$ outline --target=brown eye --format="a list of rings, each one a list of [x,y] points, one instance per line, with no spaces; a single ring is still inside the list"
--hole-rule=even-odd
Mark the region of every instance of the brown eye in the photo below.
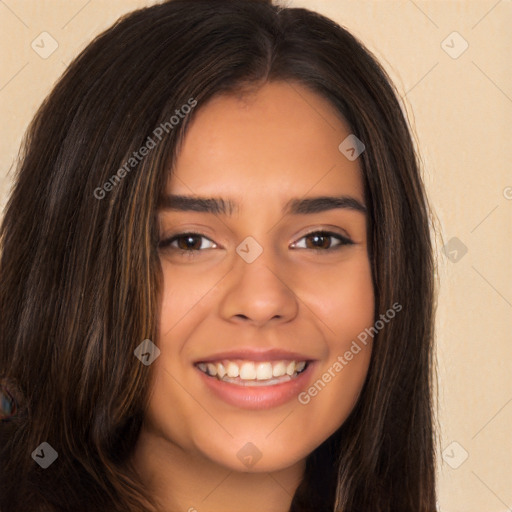
[[[301,248],[317,250],[325,250],[325,251],[337,249],[345,245],[352,245],[353,243],[351,240],[341,235],[335,233],[322,231],[316,231],[308,234],[301,238],[301,240],[306,240],[304,245],[293,244],[293,248]],[[332,246],[332,239],[335,239],[339,242]]]
[[[313,234],[306,237],[306,244],[307,248],[312,249],[329,249],[331,245],[331,237],[326,235],[318,234]],[[310,243],[307,242],[310,241]]]
[[[200,251],[204,249],[214,248],[216,246],[214,242],[199,233],[181,233],[159,243],[160,248],[169,248],[184,252],[189,252]],[[213,245],[205,247],[202,240],[206,240]]]
[[[201,237],[194,235],[188,235],[186,236],[181,236],[176,238],[177,246],[180,250],[199,250],[201,247]]]

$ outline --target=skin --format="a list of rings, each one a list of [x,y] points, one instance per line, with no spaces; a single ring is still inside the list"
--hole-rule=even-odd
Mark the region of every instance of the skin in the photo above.
[[[316,360],[310,384],[318,380],[347,351],[360,332],[374,324],[374,293],[367,250],[365,213],[348,209],[333,209],[315,214],[283,215],[282,206],[291,198],[349,195],[364,203],[364,192],[359,160],[349,161],[337,147],[351,132],[327,100],[299,85],[273,81],[247,96],[221,95],[198,107],[167,185],[167,193],[230,199],[240,205],[235,215],[161,210],[158,217],[161,241],[192,230],[207,237],[195,239],[193,256],[177,252],[185,243],[159,249],[164,280],[157,344],[161,351],[152,368],[154,378],[145,422],[134,455],[135,466],[164,511],[232,512],[287,512],[305,467],[305,458],[343,423],[355,405],[366,376],[371,353],[370,342],[305,406],[295,397],[283,405],[262,410],[247,410],[230,405],[209,391],[193,363],[203,357],[238,347],[277,348],[303,353]],[[256,260],[248,264],[235,250],[248,235],[254,238],[264,250]],[[250,441],[261,451],[261,459],[251,467],[243,465],[236,453]],[[354,242],[331,250],[324,248],[340,244],[336,237],[317,242],[308,233],[328,230],[349,238]]]

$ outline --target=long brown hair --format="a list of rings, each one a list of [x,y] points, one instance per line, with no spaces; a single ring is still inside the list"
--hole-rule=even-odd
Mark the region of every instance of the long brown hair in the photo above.
[[[321,511],[340,512],[432,512],[436,510],[432,392],[433,315],[435,307],[434,266],[429,226],[430,214],[408,125],[388,76],[368,50],[346,30],[330,20],[309,10],[274,6],[270,0],[172,0],[127,15],[91,43],[69,67],[37,113],[27,133],[0,233],[0,382],[16,403],[15,415],[0,422],[0,512],[110,511],[147,511],[156,509],[128,462],[139,434],[148,398],[151,367],[140,364],[133,351],[145,339],[158,339],[156,320],[162,283],[157,248],[156,205],[188,126],[196,111],[217,93],[237,92],[275,80],[301,84],[328,100],[367,148],[360,157],[368,209],[368,249],[374,286],[376,319],[397,302],[404,310],[376,334],[368,376],[356,407],[341,428],[308,457],[305,476],[293,498],[291,512]],[[44,441],[58,452],[57,462],[43,470],[30,455]],[[130,160],[150,138],[155,142],[143,159]],[[183,105],[196,105],[174,125],[169,121]]]

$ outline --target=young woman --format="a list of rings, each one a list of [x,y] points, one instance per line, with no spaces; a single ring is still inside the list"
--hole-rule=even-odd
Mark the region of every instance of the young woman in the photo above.
[[[129,14],[91,43],[74,61],[37,113],[24,142],[24,151],[1,227],[0,294],[0,372],[3,410],[0,425],[0,512],[114,511],[283,512],[433,512],[435,508],[434,443],[431,388],[434,296],[429,211],[409,130],[388,76],[361,43],[334,22],[305,9],[283,8],[263,0],[174,0]]]

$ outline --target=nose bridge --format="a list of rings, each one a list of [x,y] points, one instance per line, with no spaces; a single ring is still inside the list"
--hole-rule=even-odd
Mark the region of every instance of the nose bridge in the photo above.
[[[295,294],[285,281],[285,276],[279,275],[284,263],[279,261],[276,252],[267,241],[265,246],[261,244],[253,237],[249,235],[236,248],[231,275],[231,281],[225,292],[221,306],[221,314],[227,320],[242,317],[253,322],[260,324],[275,318],[283,320],[290,320],[297,312],[297,303]]]
[[[254,237],[248,236],[240,243],[236,249],[237,256],[234,262],[234,271],[236,275],[236,279],[240,287],[250,287],[245,291],[264,296],[270,293],[274,293],[283,286],[282,277],[278,275],[280,266],[277,256],[268,239],[265,238],[264,245],[260,244]]]

